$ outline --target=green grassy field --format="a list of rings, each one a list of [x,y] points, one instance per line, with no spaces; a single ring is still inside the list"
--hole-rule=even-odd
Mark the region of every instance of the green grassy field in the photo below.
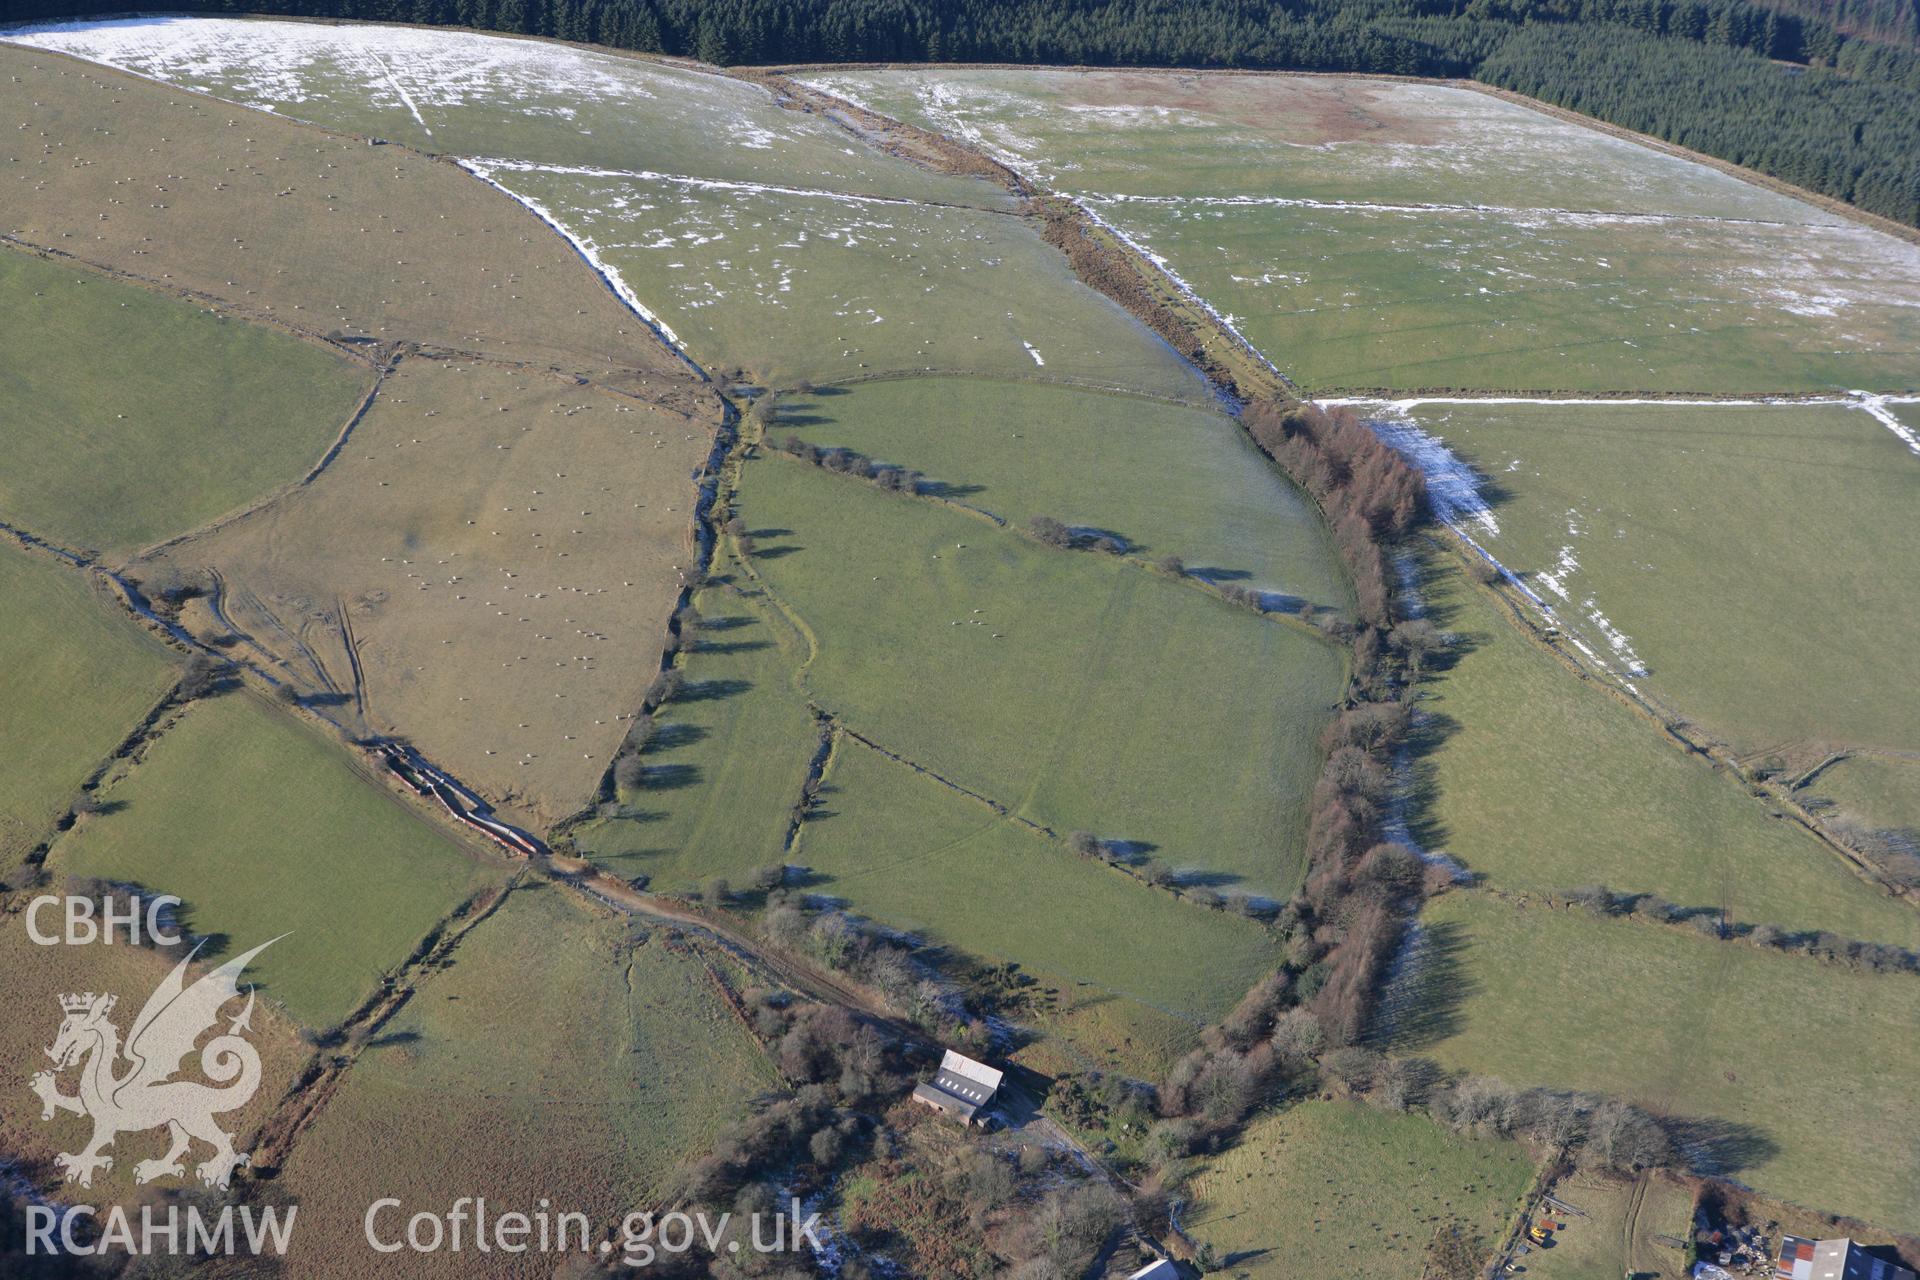
[[[855,912],[983,959],[1006,959],[1201,1022],[1228,1009],[1263,971],[1278,962],[1271,933],[1262,925],[1183,901],[1073,854],[1062,844],[1020,827],[986,807],[860,745],[843,740],[835,749],[817,811],[804,825],[793,859],[820,878],[815,890],[847,901]]]
[[[974,142],[1052,187],[1077,196],[1155,254],[1303,386],[1734,392],[1911,387],[1920,325],[1904,301],[1920,278],[1920,250],[1714,169],[1487,95],[1448,87],[1300,76],[1204,76],[1177,73],[918,70],[819,73],[816,85]]]
[[[1396,1114],[1355,1102],[1306,1101],[1254,1120],[1234,1147],[1211,1160],[1192,1185],[1193,1205],[1184,1218],[1191,1236],[1212,1245],[1224,1261],[1220,1274],[1259,1279],[1321,1275],[1366,1280],[1407,1280],[1424,1274],[1425,1251],[1436,1230],[1456,1224],[1491,1248],[1515,1213],[1534,1175],[1534,1164],[1520,1143],[1458,1137],[1420,1115]]]
[[[0,145],[9,235],[180,290],[201,292],[246,316],[262,316],[322,334],[422,343],[584,372],[618,371],[651,391],[686,391],[687,372],[566,243],[530,214],[450,164],[236,108],[203,96],[37,51],[0,43],[0,67],[20,108]]]
[[[494,177],[514,192],[537,201],[613,267],[700,361],[724,368],[742,366],[776,383],[837,380],[888,372],[937,370],[1088,382],[1201,402],[1208,389],[1174,351],[1120,308],[1075,279],[1063,255],[1042,240],[1028,221],[967,208],[861,202],[831,196],[707,188],[666,181],[502,169]]]
[[[1616,224],[1577,215],[1095,202],[1095,207],[1137,240],[1164,256],[1193,289],[1236,321],[1246,338],[1307,388],[1465,388],[1549,391],[1652,390],[1725,394],[1912,386],[1920,323],[1902,303],[1920,280],[1920,250],[1858,228],[1826,229],[1697,221]]]
[[[851,448],[872,458],[918,469],[956,501],[988,510],[1018,525],[1033,515],[1049,515],[1073,526],[1113,530],[1140,556],[1181,556],[1190,571],[1341,610],[1348,608],[1351,595],[1320,517],[1310,501],[1263,457],[1232,420],[1215,411],[1060,387],[976,379],[918,378],[858,385],[826,395],[782,397],[783,422],[768,431],[776,442],[791,429],[813,444]]]
[[[1920,981],[1905,973],[1874,976],[1629,919],[1600,920],[1576,909],[1520,908],[1479,892],[1449,894],[1428,904],[1421,921],[1434,938],[1433,959],[1406,979],[1432,1007],[1415,1047],[1449,1069],[1490,1074],[1518,1087],[1546,1084],[1626,1097],[1666,1113],[1707,1123],[1708,1145],[1726,1174],[1769,1194],[1820,1209],[1850,1213],[1900,1231],[1920,1229],[1920,1169],[1907,1138],[1912,1098],[1920,1087],[1907,1046],[1920,1011]]]
[[[791,808],[799,799],[819,737],[814,722],[794,681],[805,655],[804,640],[774,608],[729,585],[709,585],[694,600],[705,622],[700,646],[682,662],[686,690],[656,713],[654,733],[643,756],[646,774],[641,787],[622,796],[619,814],[598,819],[575,831],[576,845],[593,861],[625,877],[648,876],[657,888],[680,888],[714,875],[739,880],[752,869],[780,861]]]
[[[229,954],[287,934],[254,964],[261,989],[303,1026],[329,1027],[351,1011],[466,894],[499,877],[498,869],[469,855],[393,795],[354,772],[335,744],[247,694],[236,692],[193,704],[104,794],[108,810],[88,818],[57,842],[47,865],[51,871],[104,877],[179,896],[191,932],[224,936]]]
[[[178,670],[167,651],[113,612],[114,607],[78,572],[8,544],[0,551],[0,706],[7,708],[6,731],[0,738],[0,875],[8,871],[51,831],[81,784],[172,685]]]
[[[299,1274],[325,1276],[549,1275],[559,1259],[447,1253],[375,1258],[361,1235],[366,1208],[377,1196],[400,1196],[408,1207],[391,1220],[403,1231],[407,1212],[461,1195],[485,1196],[492,1212],[533,1211],[544,1196],[559,1210],[585,1211],[602,1230],[628,1210],[653,1204],[675,1167],[707,1148],[718,1129],[738,1118],[748,1099],[780,1084],[756,1042],[722,999],[700,957],[669,938],[580,905],[557,887],[532,886],[512,891],[504,905],[463,940],[450,967],[436,974],[368,1047],[285,1168],[281,1185],[301,1202],[301,1227],[290,1261]],[[392,1271],[369,1271],[378,1262],[395,1263]]]
[[[903,497],[778,456],[748,463],[737,508],[759,543],[754,563],[774,594],[801,620],[816,647],[805,677],[810,694],[858,733],[1064,833],[1079,828],[1111,841],[1129,841],[1174,866],[1211,872],[1222,888],[1285,896],[1297,881],[1305,800],[1320,767],[1315,739],[1343,685],[1342,653],[1284,624],[1217,601],[1200,590],[1095,553],[1058,551],[926,500]]]
[[[1676,1280],[1686,1274],[1683,1252],[1654,1240],[1659,1235],[1685,1240],[1692,1232],[1692,1196],[1682,1185],[1657,1176],[1624,1183],[1582,1173],[1558,1182],[1552,1194],[1582,1212],[1577,1214],[1547,1209],[1539,1217],[1557,1224],[1550,1247],[1536,1249],[1524,1257],[1525,1273],[1531,1280],[1620,1280],[1624,1273],[1654,1280]]]
[[[318,477],[243,518],[165,549],[160,563],[195,581],[220,575],[221,614],[187,615],[206,640],[238,631],[304,694],[353,697],[332,713],[351,732],[400,736],[521,821],[544,827],[587,806],[654,674],[680,588],[680,569],[692,565],[693,473],[713,444],[705,422],[536,372],[473,361],[401,359],[342,451]]]
[[[301,474],[330,446],[372,380],[372,373],[320,347],[79,268],[17,252],[0,253],[0,306],[18,327],[0,354],[0,395],[10,427],[0,438],[0,519],[70,547],[124,551],[196,527]]]
[[[1008,202],[1005,193],[984,183],[928,172],[860,144],[822,115],[780,108],[766,90],[712,71],[584,46],[451,30],[205,17],[103,23],[24,36],[29,43],[97,59],[157,79],[357,134],[380,136],[436,153],[532,159],[559,164],[654,171],[952,201]]]
[[[1828,767],[1808,786],[1808,794],[1833,799],[1843,814],[1876,829],[1920,829],[1920,761],[1898,758],[1855,755]]]
[[[969,138],[1059,190],[1157,197],[1282,197],[1294,200],[1442,203],[1740,217],[1799,223],[1833,224],[1834,216],[1708,167],[1489,94],[1458,87],[1340,76],[1139,71],[995,70],[945,67],[894,70],[851,68],[809,73],[803,79],[888,114]]]
[[[1907,945],[1920,944],[1920,913],[1858,879],[1826,847],[1788,823],[1775,819],[1733,779],[1660,738],[1657,727],[1595,686],[1582,682],[1518,631],[1487,593],[1469,585],[1449,559],[1422,584],[1435,621],[1460,636],[1458,661],[1431,675],[1422,707],[1430,718],[1418,766],[1414,834],[1429,848],[1445,849],[1500,888],[1551,891],[1602,881],[1619,891],[1654,892],[1687,907],[1724,907],[1736,920],[1815,928]]]
[[[1590,619],[1598,612],[1650,669],[1635,685],[1748,756],[1778,750],[1819,758],[1830,745],[1920,749],[1920,693],[1911,682],[1876,675],[1920,666],[1920,530],[1910,516],[1920,499],[1920,463],[1897,437],[1863,411],[1842,406],[1694,407],[1603,407],[1424,405],[1411,410],[1418,423],[1489,479],[1499,534],[1476,537],[1564,615],[1563,625],[1605,655],[1608,635]]]

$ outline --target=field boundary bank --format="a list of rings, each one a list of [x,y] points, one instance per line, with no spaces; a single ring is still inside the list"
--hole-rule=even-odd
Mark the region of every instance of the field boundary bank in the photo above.
[[[1228,587],[1200,575],[1183,570],[1177,574],[1161,568],[1156,562],[1128,551],[1106,552],[1090,546],[1054,546],[1044,542],[1026,529],[992,511],[936,494],[904,490],[881,490],[907,500],[927,502],[992,527],[1029,544],[1066,555],[1096,556],[1122,563],[1152,577],[1173,581],[1225,604],[1237,607],[1253,616],[1344,652],[1345,644],[1319,627],[1283,609],[1268,609],[1233,597]],[[848,481],[865,482],[869,478],[812,464],[775,446],[766,451],[792,465],[810,466]],[[1340,606],[1313,603],[1288,591],[1272,593],[1313,605],[1316,614],[1340,615]],[[790,609],[756,572],[753,578],[767,590],[769,597]]]
[[[1622,687],[1610,674],[1589,668],[1573,651],[1547,635],[1510,592],[1494,584],[1481,584],[1467,579],[1474,589],[1484,590],[1497,601],[1516,630],[1556,660],[1580,680],[1598,688],[1656,728],[1659,737],[1686,754],[1700,758],[1751,799],[1776,809],[1825,847],[1858,878],[1887,895],[1920,907],[1920,893],[1899,888],[1880,876],[1863,857],[1825,830],[1817,817],[1792,795],[1793,786],[1749,780],[1741,759],[1724,744],[1691,736],[1651,699]],[[1423,535],[1452,559],[1466,560],[1473,552],[1459,543],[1459,534],[1443,525],[1447,538]],[[1755,794],[1753,787],[1760,787],[1764,794]]]
[[[1526,910],[1533,901],[1549,911],[1564,911],[1603,922],[1616,921],[1633,927],[1690,936],[1712,945],[1743,947],[1765,954],[1777,954],[1863,976],[1920,977],[1920,953],[1894,943],[1879,943],[1810,928],[1792,928],[1771,922],[1736,918],[1725,905],[1697,906],[1667,902],[1659,894],[1601,886],[1611,897],[1601,900],[1577,887],[1531,889],[1469,883],[1452,890],[1466,896],[1488,899],[1512,910]],[[1803,945],[1771,944],[1756,941],[1754,936],[1761,927],[1772,927],[1788,940],[1799,939]],[[1665,919],[1638,910],[1643,899],[1670,907],[1680,914]],[[1691,922],[1704,919],[1716,920],[1716,932],[1708,935]],[[1815,934],[1828,934],[1832,940],[1828,950],[1815,949]],[[1861,957],[1871,952],[1882,967],[1872,967]]]
[[[990,62],[920,63],[883,60],[835,63],[779,63],[720,67],[688,57],[453,24],[422,24],[367,18],[341,19],[291,14],[257,15],[319,26],[364,25],[427,31],[449,31],[554,45],[700,74],[744,81],[766,90],[779,106],[779,95],[764,78],[864,70],[1115,72],[1387,82],[1431,85],[1484,94],[1716,169],[1746,183],[1782,194],[1898,238],[1920,245],[1920,228],[1907,227],[1839,200],[1701,152],[1496,85],[1467,78],[1418,76],[1386,72],[1313,71],[1283,68],[1200,67],[1146,64],[1112,65]],[[74,21],[96,22],[152,16],[156,10],[123,10],[88,14]],[[157,83],[168,83],[63,53],[35,48],[34,53],[44,53]],[[0,40],[12,26],[29,26],[54,19],[29,19],[0,27]],[[880,115],[835,98],[849,114]],[[222,102],[230,101],[200,90],[185,89]],[[417,151],[428,158],[441,159],[440,153]],[[918,130],[905,122],[894,121],[895,126]],[[244,19],[255,15],[241,13],[226,16]]]
[[[1027,71],[1087,73],[1159,73],[1204,76],[1379,81],[1444,87],[1484,94],[1571,123],[1603,132],[1673,156],[1711,167],[1748,184],[1786,196],[1912,243],[1920,244],[1920,229],[1906,226],[1838,200],[1728,161],[1555,104],[1471,78],[1418,76],[1381,72],[1310,71],[1275,68],[1188,67],[1167,65],[1102,65],[983,62],[977,63],[926,63],[878,61],[867,63],[821,63],[771,64],[744,70],[782,75],[827,74],[866,70],[965,71]]]
[[[246,503],[201,525],[141,548],[127,558],[128,565],[146,559],[163,551],[213,534],[277,503],[291,493],[310,486],[343,451],[355,429],[372,408],[387,379],[398,366],[402,357],[400,353],[394,352],[375,368],[373,381],[323,453],[300,477],[276,486]]]
[[[120,283],[186,302],[245,324],[263,327],[316,345],[371,369],[378,369],[401,353],[425,359],[470,361],[504,369],[543,374],[650,404],[693,421],[706,422],[673,402],[675,391],[696,393],[703,388],[694,383],[649,397],[613,384],[607,375],[620,377],[672,372],[609,364],[600,376],[571,367],[404,338],[375,339],[331,338],[324,332],[289,322],[276,313],[256,312],[220,297],[89,259],[73,252],[0,231],[0,246],[69,264]],[[115,70],[102,64],[82,61],[82,66]],[[243,106],[224,99],[214,99],[225,105]],[[164,82],[152,81],[162,87],[177,88]]]
[[[164,731],[163,722],[182,705],[179,700],[179,681],[177,677],[106,756],[93,767],[79,785],[78,791],[93,794],[117,761],[131,760]],[[55,819],[52,831],[25,852],[18,865],[20,869],[31,869],[37,878],[41,873],[56,841],[76,824],[77,816],[69,804],[68,811]],[[7,890],[0,887],[0,896],[4,896]]]
[[[317,1044],[312,1058],[256,1132],[251,1145],[258,1158],[247,1175],[249,1185],[276,1179],[299,1141],[319,1118],[349,1071],[357,1063],[374,1036],[439,972],[468,935],[491,917],[521,885],[524,873],[517,873],[505,885],[482,890],[463,901],[425,933],[413,951],[365,1002],[324,1035],[328,1043]]]
[[[149,277],[122,267],[112,266],[62,248],[32,240],[11,232],[0,232],[0,247],[77,267],[117,283],[191,304],[240,323],[272,330],[321,348],[347,360],[374,369],[382,361],[368,349],[380,344],[339,340],[327,337],[325,332],[289,322],[275,314],[257,313],[218,296]],[[85,61],[88,68],[104,65]]]
[[[45,56],[83,69],[91,74],[110,75],[207,100],[237,111],[245,111],[286,126],[309,130],[343,142],[365,142],[371,136],[334,128],[296,116],[285,114],[201,89],[122,68],[106,62],[39,46],[9,45],[32,56]],[[448,166],[470,181],[477,181],[509,197],[510,202],[533,214],[538,221],[546,221],[520,197],[468,170],[458,157],[445,153],[423,150],[393,139],[381,139],[384,145],[414,156],[427,163]],[[653,329],[656,323],[628,304],[597,264],[580,252],[578,244],[562,232],[561,237],[583,260],[583,264],[614,294],[617,301]],[[701,384],[711,381],[705,370],[676,345],[668,341],[657,331],[650,335],[678,364],[684,366]],[[8,233],[0,233],[0,241],[10,241],[32,250],[79,258],[51,246],[41,246]],[[90,14],[76,21],[95,23],[117,18],[153,17],[152,11],[132,11],[119,14]],[[105,272],[119,274],[161,290],[170,288],[158,282],[147,282],[137,274],[103,266],[96,268]],[[620,365],[618,361],[602,361],[623,373],[672,373],[672,366],[659,370],[643,370]],[[336,346],[341,345],[321,335],[279,321],[291,332]],[[254,320],[254,314],[209,297],[209,302],[242,318]],[[399,23],[370,23],[428,31],[443,30],[448,28]],[[32,26],[40,19],[0,27],[0,43],[4,43],[12,25]],[[351,25],[345,20],[315,20],[315,25],[327,26]],[[536,366],[529,363],[524,367],[545,367],[556,373],[575,372],[556,365]],[[189,290],[179,289],[178,294],[200,301],[200,297]],[[559,233],[559,227],[549,224],[549,228]],[[232,15],[243,19],[250,15]],[[388,339],[390,343],[406,339]]]

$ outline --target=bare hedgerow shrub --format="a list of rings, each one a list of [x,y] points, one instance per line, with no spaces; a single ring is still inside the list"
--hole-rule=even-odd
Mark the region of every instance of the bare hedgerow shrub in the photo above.
[[[613,776],[616,787],[622,792],[630,792],[637,789],[642,785],[645,775],[645,767],[641,756],[636,752],[624,752],[614,761]]]
[[[1033,537],[1044,544],[1058,548],[1068,548],[1073,545],[1074,539],[1070,529],[1060,521],[1050,516],[1035,515],[1028,522],[1028,528]]]
[[[201,698],[213,692],[221,679],[229,669],[229,664],[219,661],[204,653],[197,652],[190,655],[184,666],[178,687],[179,696],[186,701]]]
[[[1606,916],[1614,914],[1618,905],[1617,895],[1605,885],[1595,884],[1576,887],[1568,890],[1563,895],[1570,904],[1581,908],[1595,915]]]

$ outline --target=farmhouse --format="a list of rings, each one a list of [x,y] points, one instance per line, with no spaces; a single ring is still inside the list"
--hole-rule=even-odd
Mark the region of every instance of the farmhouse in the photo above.
[[[1777,1280],[1916,1280],[1914,1271],[1869,1255],[1848,1237],[1818,1241],[1789,1235],[1783,1238],[1776,1274]]]
[[[939,1069],[932,1081],[919,1084],[912,1095],[915,1101],[970,1123],[980,1123],[991,1106],[1003,1077],[1004,1073],[949,1049],[944,1055]]]

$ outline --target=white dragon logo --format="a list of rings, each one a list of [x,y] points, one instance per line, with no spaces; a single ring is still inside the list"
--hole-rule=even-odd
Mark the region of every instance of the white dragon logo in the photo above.
[[[233,1170],[249,1162],[249,1154],[234,1151],[233,1136],[216,1125],[213,1116],[245,1106],[260,1086],[261,1066],[257,1050],[239,1033],[249,1030],[254,998],[249,984],[246,1007],[199,1054],[199,1067],[219,1088],[191,1080],[172,1079],[200,1036],[219,1022],[222,1007],[240,995],[237,977],[276,938],[227,962],[188,987],[184,976],[193,954],[182,960],[146,1001],[122,1047],[118,1029],[109,1018],[117,997],[89,992],[59,997],[65,1016],[53,1045],[45,1053],[57,1066],[32,1077],[31,1088],[41,1101],[43,1121],[63,1110],[93,1118],[94,1135],[82,1151],[55,1156],[68,1181],[90,1187],[96,1170],[111,1170],[113,1159],[102,1152],[122,1133],[167,1127],[172,1144],[163,1158],[139,1161],[134,1170],[137,1183],[186,1174],[183,1158],[195,1138],[213,1148],[213,1155],[195,1169],[204,1184],[227,1189]],[[58,1090],[58,1073],[79,1064],[79,1094],[65,1095]],[[123,1074],[115,1074],[122,1057],[130,1064]]]

